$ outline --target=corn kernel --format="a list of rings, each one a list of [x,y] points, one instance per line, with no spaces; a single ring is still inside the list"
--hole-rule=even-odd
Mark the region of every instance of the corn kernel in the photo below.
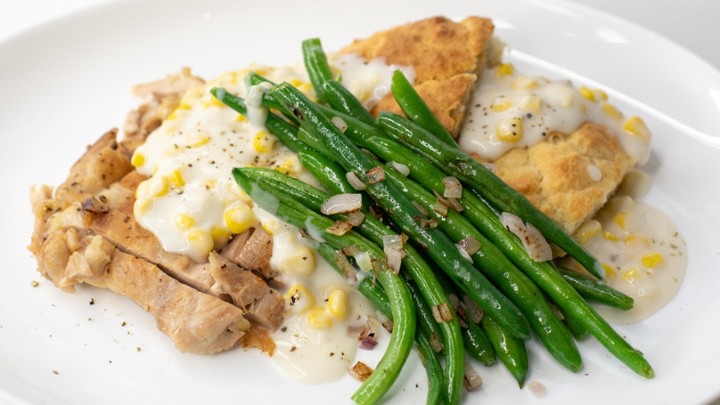
[[[214,245],[214,241],[210,233],[200,229],[196,229],[187,233],[187,238],[191,246],[199,251],[204,252],[208,252],[213,249]]]
[[[581,96],[590,101],[596,101],[595,94],[592,90],[585,86],[580,86],[578,90],[581,95]]]
[[[298,88],[303,84],[303,81],[302,81],[298,79],[293,79],[289,82],[293,87]]]
[[[180,170],[174,170],[170,175],[170,180],[175,187],[181,187],[185,185],[185,183],[184,179]]]
[[[519,106],[521,109],[533,113],[537,113],[540,109],[542,102],[539,96],[532,95],[524,97]]]
[[[598,221],[594,220],[589,220],[580,227],[576,233],[576,237],[581,244],[585,244],[586,243],[599,234],[602,230],[602,226]]]
[[[332,320],[330,316],[326,311],[324,307],[315,307],[308,311],[307,316],[307,322],[309,327],[315,329],[326,329],[332,327]]]
[[[266,153],[271,152],[274,147],[275,142],[275,138],[271,136],[268,132],[263,130],[256,133],[253,140],[253,146],[256,151],[260,153]]]
[[[642,257],[641,261],[643,265],[649,268],[654,268],[665,261],[663,257],[659,252],[651,252],[646,254]]]
[[[649,141],[651,136],[650,132],[645,123],[640,117],[634,116],[624,121],[623,125],[623,129],[628,133],[639,138],[644,141]]]
[[[629,214],[627,211],[624,211],[619,213],[613,217],[613,222],[615,222],[620,228],[625,229],[626,227],[626,221]]]
[[[189,229],[195,225],[195,221],[193,217],[184,213],[175,216],[174,223],[177,230],[183,231]]]
[[[632,267],[631,269],[624,271],[622,276],[624,280],[628,282],[629,283],[633,283],[638,274],[637,269],[633,268]]]
[[[234,119],[238,122],[244,122],[248,119],[245,116],[245,115],[238,113],[236,119]]]
[[[214,241],[216,246],[219,245],[224,245],[228,240],[231,234],[230,231],[222,227],[213,227],[211,230],[211,236]]]
[[[605,272],[606,277],[613,277],[616,273],[615,269],[613,267],[606,263],[602,263],[602,267]]]
[[[606,92],[601,89],[595,89],[594,91],[596,98],[598,98],[603,101],[607,101],[608,100],[608,96]]]
[[[278,270],[283,273],[304,276],[308,276],[313,273],[316,267],[316,259],[313,250],[306,246],[302,245],[297,245],[292,251],[282,255],[277,264]]]
[[[153,199],[136,199],[135,203],[133,208],[135,217],[138,218],[142,215],[146,213],[152,208],[153,204]]]
[[[315,299],[313,295],[304,285],[296,284],[289,289],[285,296],[288,305],[294,313],[301,314],[306,312],[315,306]]]
[[[512,106],[511,101],[503,97],[499,97],[497,98],[496,98],[491,106],[491,109],[495,112],[502,112],[507,110]]]
[[[268,233],[268,234],[273,235],[275,234],[278,226],[278,222],[275,220],[266,220],[261,223],[262,228]]]
[[[514,72],[514,66],[510,63],[505,63],[498,65],[495,69],[495,73],[497,77],[503,77],[512,75]]]
[[[336,318],[340,320],[345,320],[348,316],[348,303],[347,294],[342,290],[337,290],[333,291],[328,297],[328,312]]]
[[[150,197],[161,197],[167,194],[169,190],[169,181],[167,177],[163,176],[155,176],[140,185],[146,185],[146,190],[145,194]],[[137,191],[140,192],[140,186]]]
[[[513,81],[512,88],[516,90],[528,90],[535,89],[538,85],[537,81],[531,77],[523,76]]]
[[[603,104],[602,108],[605,113],[606,114],[611,118],[617,120],[623,119],[622,118],[622,114],[616,107],[611,104],[607,102]]]
[[[521,140],[523,136],[523,122],[522,118],[518,117],[514,117],[509,120],[500,123],[496,128],[496,136],[500,141],[511,142],[517,142]]]
[[[238,203],[227,209],[224,214],[225,224],[230,232],[234,234],[239,234],[250,228],[255,222],[255,218],[251,208],[247,204]]]
[[[603,234],[604,239],[610,241],[618,241],[620,240],[618,236],[608,231],[605,231]]]
[[[145,163],[145,157],[143,154],[136,151],[133,155],[131,159],[131,162],[132,166],[137,167],[143,166]]]
[[[209,143],[211,139],[209,136],[199,136],[189,144],[189,146],[195,148],[203,146]]]

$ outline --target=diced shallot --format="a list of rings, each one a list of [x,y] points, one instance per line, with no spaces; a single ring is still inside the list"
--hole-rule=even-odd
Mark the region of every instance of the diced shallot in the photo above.
[[[403,241],[401,235],[383,235],[383,249],[387,259],[388,265],[395,273],[399,272],[401,264],[402,259],[404,255],[403,246]]]
[[[334,235],[341,236],[345,234],[351,230],[353,225],[348,222],[344,221],[335,221],[331,226],[326,229],[327,232]]]
[[[359,211],[355,211],[348,213],[348,217],[347,217],[346,221],[353,226],[357,226],[361,225],[365,218],[365,216],[362,212],[358,210]]]
[[[463,189],[462,185],[458,179],[451,176],[449,176],[442,179],[442,183],[445,185],[445,189],[442,195],[446,198],[461,198]]]
[[[350,374],[355,378],[362,382],[364,381],[372,374],[373,370],[368,366],[359,360],[350,370]]]
[[[459,247],[466,252],[471,256],[479,251],[481,246],[478,240],[470,236],[469,236],[458,242],[458,247]]]
[[[383,181],[385,178],[384,170],[381,166],[377,166],[367,171],[366,174],[368,177],[369,184],[374,184]]]
[[[333,116],[331,119],[331,123],[342,133],[343,133],[347,130],[348,126],[346,123],[341,117],[337,116]]]
[[[404,164],[395,161],[391,161],[387,163],[405,177],[406,176],[410,175],[410,170],[408,166]]]
[[[503,212],[500,217],[502,223],[507,229],[520,238],[523,245],[528,254],[534,261],[539,262],[550,260],[552,259],[552,252],[551,248],[540,231],[531,224],[525,224],[522,219],[515,215],[507,212]]]
[[[472,366],[466,363],[465,367],[464,384],[465,388],[469,391],[473,391],[479,388],[482,384],[482,379]]]
[[[366,185],[359,179],[355,172],[347,172],[346,174],[346,178],[352,187],[356,190],[361,191],[366,189]]]
[[[353,193],[354,194],[347,193],[339,194],[333,196],[322,204],[321,208],[321,212],[326,215],[331,215],[339,213],[344,213],[359,210],[362,206],[362,198],[361,194]]]

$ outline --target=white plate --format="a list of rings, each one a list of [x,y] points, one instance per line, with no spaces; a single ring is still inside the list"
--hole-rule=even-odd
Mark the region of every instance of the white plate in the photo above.
[[[529,379],[545,384],[549,395],[541,402],[563,403],[701,403],[719,394],[715,362],[720,358],[720,195],[715,174],[720,167],[720,140],[707,134],[720,134],[720,74],[691,54],[656,35],[605,14],[561,2],[401,1],[368,0],[353,7],[338,1],[289,2],[281,5],[274,2],[164,0],[151,2],[127,1],[113,3],[45,25],[0,45],[0,178],[4,184],[0,240],[5,259],[0,284],[0,402],[19,403],[95,404],[158,403],[191,404],[226,401],[282,403],[345,403],[358,384],[349,378],[327,385],[298,385],[282,379],[259,353],[238,351],[206,357],[177,353],[169,339],[156,330],[151,317],[126,299],[96,289],[82,288],[73,295],[63,293],[42,279],[38,288],[31,288],[31,280],[41,280],[27,248],[32,228],[27,189],[34,183],[58,184],[86,145],[112,126],[119,126],[132,101],[129,87],[189,65],[205,77],[252,62],[291,63],[300,60],[300,39],[319,35],[329,51],[383,27],[437,14],[458,18],[473,14],[495,17],[497,33],[515,49],[510,58],[522,66],[554,76],[570,74],[578,81],[603,86],[626,112],[643,114],[655,135],[653,156],[646,170],[654,176],[654,187],[646,200],[666,211],[679,226],[689,246],[689,269],[681,290],[672,304],[653,317],[637,325],[617,327],[633,344],[642,349],[656,370],[656,378],[648,381],[634,375],[592,340],[581,344],[586,366],[578,375],[564,371],[533,344]],[[466,403],[533,403],[538,401],[528,389],[520,390],[500,367],[480,370],[486,383],[481,391],[467,396]],[[392,403],[425,403],[425,377],[415,357],[392,392]]]

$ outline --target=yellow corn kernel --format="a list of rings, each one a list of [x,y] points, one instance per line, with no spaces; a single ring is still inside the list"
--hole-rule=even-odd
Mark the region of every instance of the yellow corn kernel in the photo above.
[[[608,100],[608,96],[606,92],[601,89],[596,89],[595,88],[594,93],[596,97],[603,101],[607,101]]]
[[[213,227],[211,230],[211,235],[216,245],[221,245],[226,244],[231,234],[230,231],[222,227]]]
[[[209,143],[211,139],[209,136],[199,136],[189,144],[189,146],[195,148],[203,146]]]
[[[532,95],[524,97],[519,106],[521,109],[531,113],[537,113],[540,109],[542,101],[539,96]]]
[[[605,231],[603,234],[604,239],[610,241],[618,241],[620,240],[618,236],[608,231]]]
[[[651,136],[650,132],[645,123],[640,117],[634,116],[626,120],[623,124],[623,129],[628,133],[639,138],[644,141],[649,141]]]
[[[309,327],[315,329],[326,329],[332,327],[332,319],[324,307],[315,307],[308,311],[307,316],[307,322]]]
[[[302,81],[298,79],[293,79],[289,82],[293,87],[298,88],[303,84],[303,81]]]
[[[152,208],[153,204],[153,199],[144,199],[140,198],[135,201],[133,208],[134,214],[136,218],[140,217],[141,215],[146,213]]]
[[[348,303],[347,294],[342,290],[337,289],[333,291],[328,297],[328,312],[336,318],[340,320],[345,320],[348,316]]]
[[[266,153],[271,152],[274,147],[275,142],[275,138],[270,135],[267,131],[262,130],[257,132],[254,137],[253,142],[253,146],[256,151],[260,153]]]
[[[308,96],[312,101],[316,101],[314,96],[310,95],[313,89],[312,84],[306,82],[301,85],[298,88],[301,92],[310,96]]]
[[[308,276],[313,273],[316,267],[316,259],[313,250],[308,247],[303,245],[297,246],[290,252],[281,256],[277,263],[278,270],[284,274],[290,274],[302,276]]]
[[[224,216],[225,224],[230,232],[234,234],[239,234],[250,228],[255,222],[255,218],[251,208],[245,204],[239,203],[232,206],[225,211]]]
[[[613,267],[606,263],[602,263],[603,271],[604,269],[606,277],[613,277],[616,273],[615,269]]]
[[[611,118],[617,120],[619,120],[623,118],[621,113],[616,107],[611,104],[607,102],[603,104],[602,108],[605,113],[606,114]]]
[[[491,106],[491,109],[495,112],[502,112],[508,110],[512,105],[510,101],[506,98],[502,97],[497,97],[499,98],[496,98]]]
[[[582,244],[586,243],[599,234],[602,230],[602,226],[598,221],[594,220],[590,220],[586,222],[577,230],[576,235],[577,240]]]
[[[514,72],[514,66],[510,63],[505,63],[498,65],[495,69],[495,73],[497,77],[504,77],[512,75]]]
[[[185,183],[184,179],[180,170],[174,170],[170,175],[170,180],[174,187],[181,187],[185,185]]]
[[[238,113],[236,119],[234,119],[238,122],[244,122],[248,119],[242,114]]]
[[[286,301],[292,312],[299,314],[305,313],[315,306],[315,299],[312,293],[304,286],[300,284],[296,284],[291,287],[285,295]]]
[[[195,224],[195,221],[193,217],[184,213],[175,216],[174,221],[175,228],[182,231],[192,228]]]
[[[650,252],[644,255],[643,254],[641,261],[643,265],[649,268],[654,268],[658,265],[663,263],[664,259],[662,255],[658,252]]]
[[[136,151],[132,156],[131,161],[132,166],[137,167],[143,166],[145,162],[145,157],[143,154]]]
[[[150,197],[161,197],[167,194],[169,190],[169,181],[167,177],[163,176],[155,176],[143,183],[147,185],[145,194]],[[140,191],[140,188],[137,190]]]
[[[629,214],[627,211],[624,211],[619,213],[613,217],[613,222],[615,222],[621,229],[625,229],[626,227],[626,221]]]
[[[214,241],[212,237],[209,232],[200,229],[196,229],[187,233],[187,238],[191,246],[199,251],[204,252],[208,252],[213,249],[214,245]]]
[[[535,89],[538,85],[537,81],[531,77],[525,76],[521,76],[513,81],[512,88],[516,90],[528,90]]]
[[[636,268],[631,268],[631,269],[624,271],[622,276],[624,280],[628,282],[629,283],[633,283],[638,274]]]
[[[296,157],[292,156],[285,159],[282,164],[278,166],[275,170],[281,173],[289,175],[295,175],[299,167],[299,162]]]
[[[509,142],[517,142],[521,140],[523,136],[523,122],[522,118],[518,117],[514,117],[509,120],[507,120],[499,124],[496,128],[496,136],[500,141]]]
[[[590,101],[596,101],[595,94],[592,90],[585,86],[580,86],[578,90],[581,95],[581,96]]]

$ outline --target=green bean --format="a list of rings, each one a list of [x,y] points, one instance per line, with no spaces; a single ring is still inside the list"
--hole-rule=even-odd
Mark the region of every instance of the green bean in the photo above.
[[[407,283],[414,301],[418,318],[419,324],[425,334],[430,338],[431,342],[435,339],[436,341],[441,342],[442,333],[438,324],[434,317],[431,309],[424,300],[417,286],[412,281],[408,281]],[[440,351],[444,348],[440,347],[436,351]]]
[[[628,310],[632,309],[634,305],[634,301],[632,297],[628,296],[604,283],[593,280],[575,271],[558,265],[558,269],[565,280],[578,291],[578,293],[586,299],[590,300],[623,310]]]
[[[445,398],[448,404],[454,404],[459,402],[463,386],[464,366],[463,346],[460,328],[455,316],[451,321],[438,323],[441,333],[438,337],[443,348],[446,360],[445,364],[446,386]],[[272,170],[256,168],[242,168],[243,173],[255,182],[263,178],[265,184],[275,187],[278,191],[298,201],[314,211],[318,212],[322,203],[328,199],[330,195],[310,185]],[[417,285],[425,301],[432,307],[444,305],[451,306],[448,299],[435,277],[432,270],[412,245],[408,244],[403,247],[406,255],[402,264],[405,271]],[[353,229],[380,246],[383,242],[382,237],[386,235],[397,234],[376,218],[366,214],[364,221]],[[347,219],[344,214],[334,216],[339,219]]]
[[[444,217],[433,210],[434,204],[438,201],[436,197],[415,182],[402,176],[390,167],[385,167],[386,177],[399,184],[412,199],[426,208],[430,216],[438,222],[439,228],[447,234],[453,242],[457,243],[466,238],[471,238],[479,242],[480,249],[471,256],[475,264],[521,310],[528,320],[532,329],[551,355],[571,371],[579,371],[582,361],[579,352],[570,333],[553,312],[538,289],[502,252],[459,213],[450,208]]]
[[[496,355],[488,338],[479,325],[468,319],[467,324],[468,327],[463,329],[463,337],[467,353],[472,357],[488,367],[496,362]]]
[[[499,359],[517,381],[520,387],[523,387],[528,371],[528,354],[523,341],[514,337],[492,319],[488,317],[484,317],[481,321],[481,325],[492,345]]]
[[[524,338],[529,337],[529,328],[526,319],[513,303],[499,291],[466,260],[462,257],[451,241],[439,230],[423,227],[418,220],[425,217],[398,189],[384,181],[372,181],[367,174],[375,169],[374,162],[338,131],[316,106],[297,90],[286,84],[279,84],[268,91],[287,109],[302,121],[302,125],[315,139],[303,139],[301,133],[300,138],[311,145],[320,143],[332,150],[334,159],[348,171],[353,171],[366,184],[368,193],[379,203],[403,231],[416,241],[427,248],[430,256],[438,266],[450,275],[466,293],[475,299],[488,315],[495,318],[500,323],[517,336]]]
[[[388,296],[393,316],[393,329],[387,349],[375,370],[353,395],[352,399],[359,404],[369,404],[377,402],[390,388],[399,374],[411,350],[416,326],[416,318],[411,295],[404,281],[396,274],[385,267],[375,272],[376,278]],[[326,231],[333,221],[308,209],[295,201],[283,195],[272,195],[262,187],[262,182],[254,183],[242,173],[242,169],[237,168],[232,170],[236,181],[252,200],[272,214],[296,227],[303,229],[337,249],[353,246],[368,253],[379,262],[383,261],[384,255],[376,246],[359,235],[351,231],[343,235],[334,235]]]
[[[318,101],[322,103],[326,102],[325,91],[322,84],[326,81],[333,79],[333,75],[322,47],[320,39],[316,38],[307,39],[302,42],[302,50],[304,63],[312,84],[315,90]]]
[[[428,337],[424,331],[418,330],[415,337],[416,348],[418,349],[422,363],[425,367],[428,380],[428,392],[426,402],[429,405],[440,404],[443,394],[443,369]],[[390,310],[390,305],[387,296],[382,288],[370,278],[364,278],[358,285],[358,290],[375,305],[378,310],[392,320],[392,314]]]
[[[402,110],[409,119],[416,123],[435,135],[437,138],[450,145],[456,144],[455,140],[444,126],[440,122],[404,75],[401,70],[396,70],[393,74],[391,84],[391,91],[395,99]]]
[[[322,84],[323,88],[323,92],[329,104],[335,109],[346,113],[368,124],[374,124],[374,119],[367,109],[365,109],[361,102],[336,80],[327,80]]]
[[[551,219],[535,207],[521,194],[508,185],[479,162],[455,146],[449,146],[421,127],[409,120],[396,114],[388,113],[380,113],[377,122],[391,137],[395,138],[431,161],[448,173],[455,176],[483,196],[500,210],[513,213],[538,228],[546,238],[553,242],[574,258],[593,275],[602,279],[604,272],[600,263],[581,245],[576,242]]]

